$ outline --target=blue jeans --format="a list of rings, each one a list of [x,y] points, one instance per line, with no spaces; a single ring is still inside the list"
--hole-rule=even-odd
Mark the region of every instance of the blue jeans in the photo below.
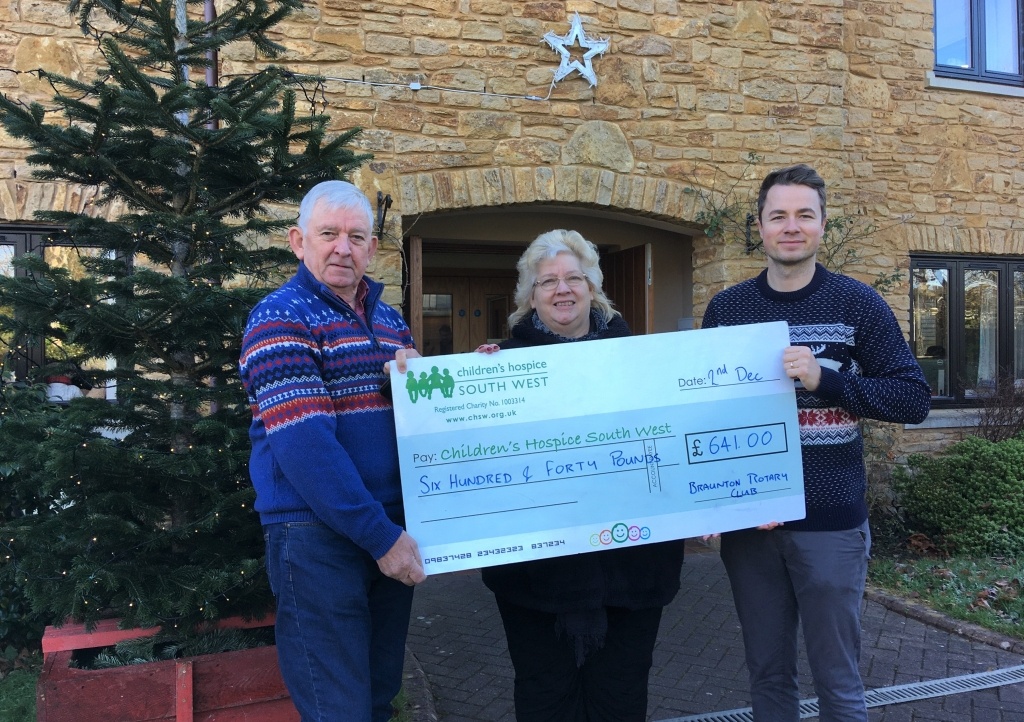
[[[721,555],[729,576],[737,612],[741,623],[750,680],[753,715],[756,722],[796,722],[799,718],[799,694],[797,672],[797,625],[801,623],[822,722],[867,722],[867,713],[859,664],[861,641],[861,611],[870,545],[869,524],[865,521],[860,527],[842,531],[791,531],[781,528],[770,531],[746,530],[722,534]]]
[[[405,647],[413,589],[382,574],[372,556],[319,522],[276,523],[264,527],[267,572],[277,601],[276,640],[280,669],[293,701],[304,722],[387,722],[392,716],[391,701],[400,689]]]

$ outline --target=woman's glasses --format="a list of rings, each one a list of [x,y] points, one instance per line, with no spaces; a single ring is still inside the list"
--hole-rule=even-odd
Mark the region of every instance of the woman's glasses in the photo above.
[[[570,288],[575,289],[583,286],[587,281],[586,277],[580,274],[571,274],[564,277],[554,276],[547,277],[536,281],[533,285],[547,292],[553,291],[558,287],[559,283],[564,281]]]

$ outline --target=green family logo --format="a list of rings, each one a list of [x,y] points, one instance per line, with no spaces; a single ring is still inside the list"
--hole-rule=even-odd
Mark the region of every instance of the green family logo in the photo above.
[[[422,399],[432,400],[433,392],[439,392],[445,400],[457,396],[482,396],[505,393],[511,391],[541,390],[548,386],[546,361],[520,363],[508,362],[492,366],[459,367],[454,375],[446,368],[432,367],[430,373],[423,371],[417,376],[412,370],[407,373],[406,389],[413,404]],[[503,404],[524,402],[525,397],[518,397],[514,400],[502,399]],[[497,406],[499,402],[491,400],[487,403]],[[509,374],[504,377],[492,374]]]
[[[425,371],[420,373],[418,380],[413,371],[408,371],[406,386],[410,399],[414,404],[421,398],[431,399],[433,391],[439,391],[444,398],[452,398],[455,387],[455,381],[446,367],[441,373],[437,366],[433,366],[429,375]]]
[[[651,535],[651,531],[648,527],[628,526],[623,523],[617,523],[609,530],[604,530],[599,533],[592,534],[590,538],[590,544],[595,547],[615,543],[623,543],[627,541],[635,542],[641,540],[645,540],[649,539]]]

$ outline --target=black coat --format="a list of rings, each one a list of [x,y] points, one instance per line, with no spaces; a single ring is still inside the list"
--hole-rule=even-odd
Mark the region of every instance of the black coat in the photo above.
[[[677,540],[490,567],[482,570],[483,581],[496,596],[523,607],[556,614],[593,610],[608,606],[641,609],[663,606],[672,601],[680,586],[679,581],[685,542]],[[519,348],[565,342],[555,336],[536,328],[531,315],[520,321],[512,330],[512,337],[499,345],[504,349]],[[613,338],[631,335],[627,324],[618,314],[608,323],[608,327],[598,338]]]

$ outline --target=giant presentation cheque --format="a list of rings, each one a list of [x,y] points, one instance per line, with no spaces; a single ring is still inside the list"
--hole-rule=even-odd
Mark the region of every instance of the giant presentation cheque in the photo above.
[[[407,528],[418,544],[429,574],[669,540],[804,518],[804,491],[794,383],[784,374],[781,357],[790,340],[786,323],[778,322],[499,351],[491,355],[472,353],[409,360],[407,375],[391,370]]]

